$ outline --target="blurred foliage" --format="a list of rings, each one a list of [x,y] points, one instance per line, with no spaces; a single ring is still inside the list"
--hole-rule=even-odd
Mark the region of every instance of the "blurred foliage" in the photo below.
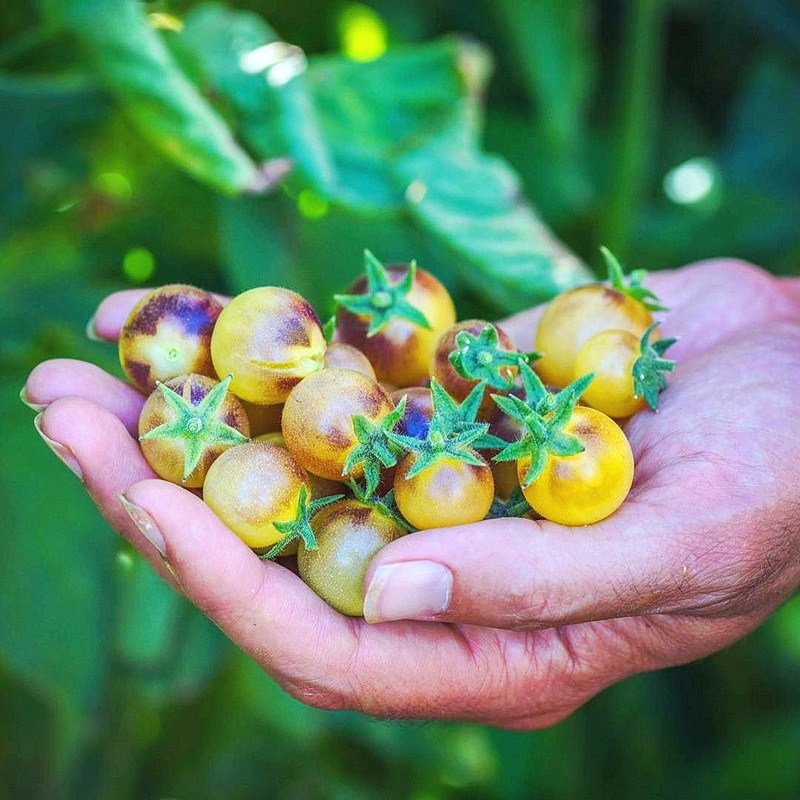
[[[482,0],[372,1],[369,6],[340,0],[231,0],[229,5],[172,0],[141,4],[131,0],[8,0],[0,6],[0,419],[0,507],[5,548],[0,574],[0,798],[183,798],[591,798],[596,797],[795,798],[800,786],[800,598],[793,600],[746,641],[698,664],[632,679],[607,691],[553,730],[520,734],[461,724],[407,725],[309,709],[291,700],[118,541],[72,478],[40,444],[16,395],[31,367],[49,356],[84,358],[118,372],[113,348],[85,340],[82,327],[105,292],[134,284],[182,281],[229,292],[276,281],[306,293],[325,316],[329,297],[359,271],[364,246],[388,262],[416,258],[448,282],[462,315],[507,313],[588,276],[601,243],[612,245],[631,266],[661,268],[720,254],[748,258],[778,273],[800,273],[800,9],[788,0]]]

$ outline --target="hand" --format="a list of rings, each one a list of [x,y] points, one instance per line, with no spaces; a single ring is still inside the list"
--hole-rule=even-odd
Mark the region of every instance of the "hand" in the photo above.
[[[715,261],[650,276],[648,284],[672,310],[664,316],[663,335],[681,337],[669,354],[679,362],[656,413],[642,411],[626,424],[636,459],[635,483],[628,499],[616,513],[599,524],[571,529],[543,521],[499,520],[409,535],[387,546],[376,557],[367,576],[367,621],[343,617],[331,609],[284,566],[259,560],[191,491],[154,479],[134,439],[141,395],[88,363],[58,360],[39,365],[27,380],[27,400],[45,406],[37,425],[59,455],[77,471],[103,514],[153,565],[293,695],[317,707],[355,709],[377,716],[462,719],[519,729],[547,726],[566,716],[599,691],[633,673],[679,664],[716,652],[755,628],[800,585],[800,487],[795,476],[800,459],[800,428],[795,417],[800,389],[800,285],[734,261]],[[112,294],[96,312],[95,330],[112,341],[139,292]],[[530,350],[537,309],[504,324],[522,349]]]

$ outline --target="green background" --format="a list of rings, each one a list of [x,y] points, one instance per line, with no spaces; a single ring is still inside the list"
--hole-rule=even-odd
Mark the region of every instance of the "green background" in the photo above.
[[[8,0],[0,6],[0,527],[0,798],[54,798],[282,798],[796,798],[800,791],[800,602],[796,597],[748,639],[701,663],[634,678],[610,689],[552,730],[519,734],[459,723],[407,724],[308,709],[288,697],[199,614],[173,593],[109,530],[77,483],[36,438],[30,412],[16,398],[30,368],[47,357],[82,357],[118,373],[113,346],[87,341],[83,328],[100,298],[119,287],[182,281],[229,293],[265,283],[281,283],[306,293],[325,317],[330,295],[359,270],[365,246],[385,261],[415,258],[448,282],[462,315],[499,315],[540,300],[599,269],[598,246],[606,243],[629,267],[662,268],[724,254],[752,260],[777,273],[800,273],[800,9],[788,0],[696,0],[597,2],[586,0],[376,0],[367,6],[330,0],[240,1],[227,6],[178,0],[141,5],[131,0]],[[279,37],[306,52],[308,68],[292,80],[243,70],[237,56]],[[247,195],[260,163],[291,156],[296,168],[271,195]],[[297,50],[283,48],[283,67],[304,64]]]

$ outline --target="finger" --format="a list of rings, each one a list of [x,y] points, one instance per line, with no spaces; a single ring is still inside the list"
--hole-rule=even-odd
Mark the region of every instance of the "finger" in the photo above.
[[[21,393],[21,399],[29,405],[40,410],[61,398],[70,396],[91,400],[117,417],[132,435],[138,431],[138,420],[145,397],[130,385],[110,375],[93,364],[72,359],[53,359],[41,363],[32,370]]]
[[[793,276],[789,277],[784,277],[780,279],[783,289],[794,301],[796,303],[800,304],[800,277]]]
[[[403,619],[457,622],[515,630],[550,627],[636,615],[674,612],[703,614],[706,605],[732,594],[742,571],[743,554],[736,549],[743,538],[732,522],[719,518],[713,469],[695,468],[684,484],[670,472],[668,482],[661,484],[673,465],[647,478],[656,488],[635,486],[624,504],[609,518],[593,525],[571,528],[541,520],[499,519],[454,528],[416,532],[388,544],[373,559],[366,576],[365,617],[369,622]],[[738,508],[728,497],[726,501],[731,520],[744,518],[746,507]],[[642,473],[649,473],[654,455],[643,459]],[[720,544],[719,532],[724,530],[727,544]]]
[[[564,715],[582,690],[562,684],[555,699],[550,692],[542,701],[529,684],[549,680],[555,671],[566,669],[568,659],[559,638],[551,632],[538,632],[536,642],[528,640],[529,635],[476,628],[463,631],[453,626],[421,623],[394,623],[368,627],[362,621],[341,616],[320,599],[294,573],[272,562],[262,562],[224,526],[201,500],[178,487],[161,481],[145,481],[129,488],[125,496],[134,506],[139,519],[159,532],[165,553],[186,594],[233,640],[294,695],[305,702],[325,708],[349,708],[380,716],[399,716],[404,718],[503,719],[512,720],[541,713]]]
[[[132,289],[116,292],[103,299],[87,325],[87,335],[93,338],[111,342],[117,341],[121,330],[128,316],[138,301],[148,293],[151,289]],[[211,293],[223,305],[227,304],[230,298],[219,294]]]
[[[120,420],[108,410],[83,398],[66,397],[54,400],[37,418],[36,427],[50,448],[79,478],[109,524],[131,542],[165,578],[172,581],[159,553],[134,524],[119,502],[119,496],[130,484],[155,476],[143,457],[138,444],[130,435]]]

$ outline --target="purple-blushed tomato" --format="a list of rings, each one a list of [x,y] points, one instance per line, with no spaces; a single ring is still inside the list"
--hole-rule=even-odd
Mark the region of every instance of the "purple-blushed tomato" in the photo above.
[[[223,307],[210,293],[190,285],[173,284],[156,288],[141,298],[131,311],[121,329],[118,347],[120,363],[124,372],[133,385],[146,395],[153,391],[157,382],[188,374],[199,374],[215,378],[217,374],[212,363],[210,351],[211,334]]]

